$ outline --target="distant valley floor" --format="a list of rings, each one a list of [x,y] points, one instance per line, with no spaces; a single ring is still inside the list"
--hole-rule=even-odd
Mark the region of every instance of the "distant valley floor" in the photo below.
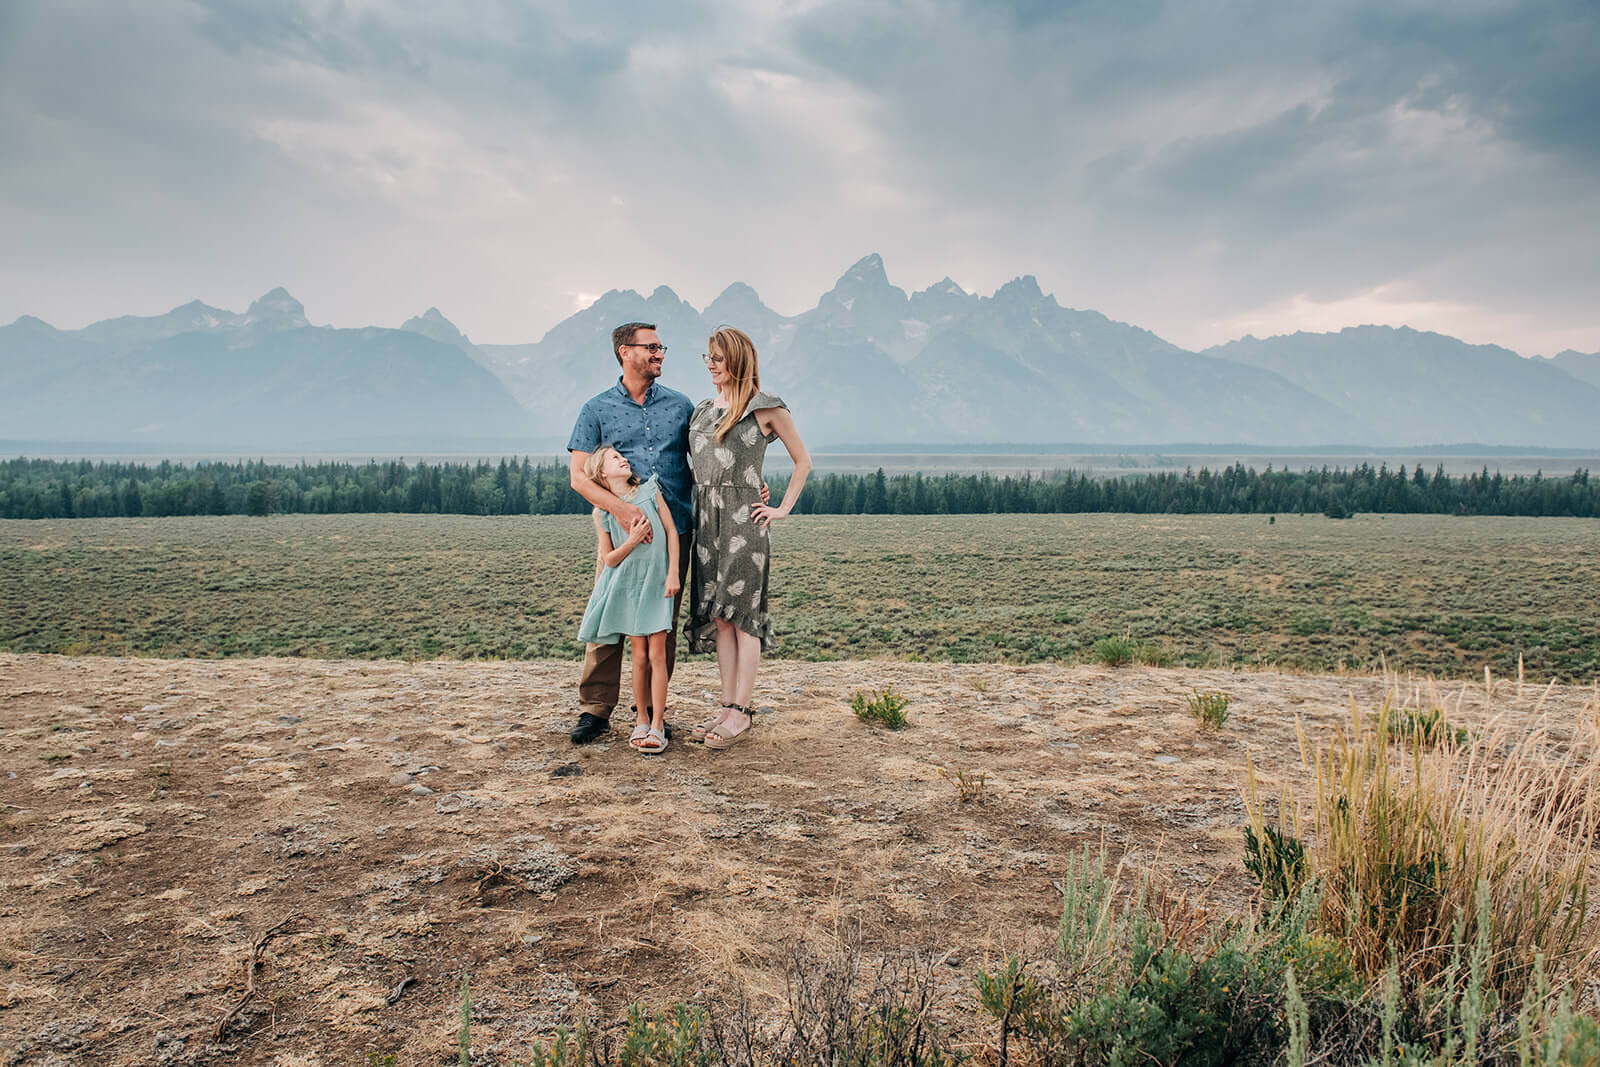
[[[1278,667],[1317,671],[1417,670],[1447,677],[1480,677],[1484,669],[1583,684],[1600,675],[1600,637],[1592,607],[1600,601],[1600,519],[1367,515],[1337,522],[1323,515],[1062,515],[802,516],[785,520],[773,533],[771,604],[783,659],[889,658],[977,662],[1089,662],[1104,640],[1127,637],[1150,658],[1172,665]],[[173,656],[285,655],[318,658],[569,659],[583,654],[575,634],[594,579],[594,534],[586,516],[297,515],[248,518],[0,520],[0,651]]]

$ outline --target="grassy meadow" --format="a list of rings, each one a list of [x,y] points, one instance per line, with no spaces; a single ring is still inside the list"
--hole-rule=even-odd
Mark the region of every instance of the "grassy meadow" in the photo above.
[[[776,532],[771,596],[783,657],[803,659],[884,658],[1021,662],[1090,660],[1100,639],[1126,636],[1175,666],[1272,665],[1317,671],[1389,667],[1448,675],[1514,672],[1521,655],[1528,677],[1586,682],[1599,673],[1600,527],[1594,520],[1365,515],[1341,522],[1317,516],[816,516],[790,519]],[[581,654],[574,635],[593,576],[592,527],[580,516],[493,518],[391,515],[0,521],[0,650],[112,655],[421,658],[565,658]]]

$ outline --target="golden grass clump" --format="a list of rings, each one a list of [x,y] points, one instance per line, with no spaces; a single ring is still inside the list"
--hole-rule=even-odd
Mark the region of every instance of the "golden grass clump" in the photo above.
[[[1482,726],[1464,732],[1450,723],[1444,701],[1407,701],[1396,690],[1372,716],[1353,710],[1349,726],[1337,729],[1325,750],[1310,753],[1302,734],[1302,752],[1316,780],[1310,807],[1309,875],[1321,883],[1321,926],[1346,944],[1353,967],[1375,978],[1395,959],[1408,979],[1426,983],[1446,973],[1461,945],[1487,944],[1487,982],[1505,1002],[1516,1003],[1534,978],[1536,959],[1552,980],[1583,982],[1600,956],[1600,925],[1588,915],[1588,893],[1600,805],[1600,709],[1589,708],[1578,723],[1553,723],[1538,704],[1531,713],[1502,710]],[[1266,831],[1265,811],[1252,787],[1251,823],[1258,836]],[[1293,803],[1287,796],[1279,817],[1285,829],[1294,828]],[[1421,718],[1439,723],[1439,729],[1406,729]]]

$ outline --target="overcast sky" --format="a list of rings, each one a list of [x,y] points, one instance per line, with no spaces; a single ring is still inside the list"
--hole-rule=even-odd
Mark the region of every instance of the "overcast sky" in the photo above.
[[[393,326],[434,304],[477,342],[529,342],[607,289],[669,287],[701,309],[732,281],[748,282],[782,314],[803,312],[860,256],[881,252],[893,283],[914,291],[947,276],[982,295],[1025,273],[1068,307],[1093,308],[1193,348],[1234,338],[1375,322],[1412,325],[1534,354],[1600,350],[1600,11],[1595,1],[1357,0],[1346,2],[1090,0],[596,3],[267,0],[0,0],[0,323],[30,313],[66,329],[119,313],[156,314],[194,298],[237,311],[277,284],[301,298],[313,323]]]

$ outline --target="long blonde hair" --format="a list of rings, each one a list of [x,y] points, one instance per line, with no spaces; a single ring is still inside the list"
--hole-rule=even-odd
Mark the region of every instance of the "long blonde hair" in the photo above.
[[[746,406],[760,388],[757,351],[750,337],[739,329],[725,325],[718,328],[708,339],[708,353],[722,355],[724,371],[731,378],[730,391],[730,404],[716,431],[717,442],[722,442],[744,415]]]
[[[583,467],[584,473],[590,480],[603,487],[607,487],[602,471],[607,453],[619,452],[616,448],[609,444],[603,444],[587,457]],[[643,483],[637,474],[631,473],[631,467],[628,482],[629,488],[635,488]]]

